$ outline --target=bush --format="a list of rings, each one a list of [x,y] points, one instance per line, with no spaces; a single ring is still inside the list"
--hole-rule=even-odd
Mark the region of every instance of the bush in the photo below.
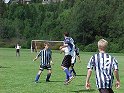
[[[121,37],[118,41],[119,49],[122,50],[124,49],[124,37]]]
[[[107,52],[115,53],[119,53],[119,47],[118,43],[116,43],[110,42],[107,49]]]
[[[123,49],[119,51],[121,52],[119,53],[124,53],[124,49]]]
[[[87,45],[84,49],[83,51],[88,52],[96,52],[97,50],[97,44],[96,43],[92,43],[92,44]]]
[[[80,51],[83,51],[85,46],[80,44],[77,44],[77,48],[78,47]]]

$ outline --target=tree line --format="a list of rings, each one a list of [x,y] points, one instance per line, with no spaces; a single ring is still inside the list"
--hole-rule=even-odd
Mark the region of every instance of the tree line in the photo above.
[[[124,17],[123,19],[124,11],[124,5],[123,0],[65,0],[62,2],[52,3],[48,4],[44,4],[44,5],[35,0],[35,3],[27,4],[18,4],[14,3],[10,4],[4,4],[1,0],[0,5],[0,47],[12,47],[16,44],[14,43],[19,43],[25,48],[30,48],[30,43],[32,39],[36,39],[55,40],[63,40],[63,32],[67,31],[69,32],[71,37],[73,37],[76,42],[77,46],[83,51],[93,51],[91,52],[97,51],[97,41],[102,38],[104,38],[109,41],[109,46],[107,50],[109,52],[123,52],[124,54]]]

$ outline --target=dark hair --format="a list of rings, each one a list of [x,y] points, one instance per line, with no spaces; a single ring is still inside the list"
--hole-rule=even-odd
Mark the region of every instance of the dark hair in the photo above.
[[[51,45],[47,42],[44,42],[44,47],[45,45],[49,46]]]
[[[69,32],[64,32],[64,35],[68,37],[69,36]]]

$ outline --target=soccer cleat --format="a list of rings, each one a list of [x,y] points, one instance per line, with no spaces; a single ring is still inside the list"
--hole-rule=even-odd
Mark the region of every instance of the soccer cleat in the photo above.
[[[64,85],[68,85],[68,80],[67,78],[64,82]]]
[[[50,80],[46,80],[46,82],[50,82]]]
[[[38,81],[35,81],[35,83],[38,83]]]
[[[67,79],[63,82],[68,82],[69,79]]]
[[[69,76],[68,84],[75,78],[72,76],[70,78]]]
[[[65,81],[64,85],[68,85],[70,83],[66,82]]]

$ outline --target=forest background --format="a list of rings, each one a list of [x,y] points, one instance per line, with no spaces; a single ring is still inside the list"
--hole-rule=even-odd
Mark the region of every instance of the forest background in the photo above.
[[[65,0],[62,2],[53,3],[47,4],[42,4],[41,0],[32,0],[30,4],[12,3],[6,4],[1,0],[0,1],[0,47],[6,47],[13,48],[17,42],[18,43],[24,48],[30,48],[31,40],[37,39],[42,40],[63,40],[63,32],[67,31],[69,32],[71,37],[75,40],[79,48],[83,51],[88,52],[88,51],[93,52],[97,50],[97,41],[102,38],[104,38],[108,40],[109,44],[109,46],[107,50],[109,52],[119,52],[124,53],[124,5],[123,0]]]

